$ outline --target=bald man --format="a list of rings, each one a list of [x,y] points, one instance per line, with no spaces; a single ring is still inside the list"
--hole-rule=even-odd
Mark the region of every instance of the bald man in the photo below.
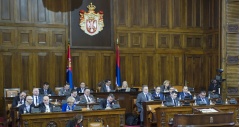
[[[26,99],[25,104],[24,104],[20,106],[19,107],[19,114],[31,113],[31,108],[34,107],[33,100],[32,96],[27,96]]]
[[[42,101],[43,99],[43,97],[39,95],[39,89],[37,88],[33,88],[33,93],[32,91],[33,95],[32,98],[33,96],[33,105],[34,103],[35,107],[38,107],[40,103],[44,102]]]
[[[80,96],[80,103],[91,103],[95,102],[95,100],[94,96],[90,94],[90,89],[86,88],[83,95]]]
[[[39,108],[41,112],[52,112],[53,110],[53,103],[52,105],[49,101],[49,97],[48,96],[44,96],[43,98],[43,102],[39,105]]]

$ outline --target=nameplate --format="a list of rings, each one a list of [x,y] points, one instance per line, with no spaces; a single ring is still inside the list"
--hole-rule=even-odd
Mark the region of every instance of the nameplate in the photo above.
[[[239,64],[238,60],[239,62],[238,57],[239,56],[227,56],[227,64]]]
[[[227,27],[227,32],[230,33],[237,33],[238,31],[238,24],[228,24]]]
[[[227,91],[229,95],[237,95],[238,93],[238,87],[228,87]]]

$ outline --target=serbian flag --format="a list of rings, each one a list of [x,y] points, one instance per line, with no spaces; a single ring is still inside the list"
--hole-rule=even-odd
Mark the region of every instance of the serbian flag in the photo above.
[[[73,89],[74,89],[73,80],[72,70],[71,61],[70,49],[70,45],[68,45],[67,58],[67,65],[66,78],[66,82],[70,84],[70,88]]]
[[[116,51],[116,84],[119,88],[121,85],[121,81],[120,68],[120,60],[119,51],[119,47],[117,44]]]

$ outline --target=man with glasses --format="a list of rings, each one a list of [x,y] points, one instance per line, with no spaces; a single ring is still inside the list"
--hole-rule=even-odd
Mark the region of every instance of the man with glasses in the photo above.
[[[43,102],[39,105],[39,108],[41,112],[52,112],[53,110],[53,103],[52,105],[49,101],[49,97],[48,96],[44,96],[43,98]]]
[[[22,114],[31,113],[31,109],[34,107],[33,100],[32,96],[27,96],[26,99],[25,104],[24,104],[20,106],[19,107],[19,114]]]
[[[209,105],[210,104],[209,100],[206,96],[206,91],[203,90],[203,92],[202,90],[196,100],[197,104],[200,105],[204,104]]]

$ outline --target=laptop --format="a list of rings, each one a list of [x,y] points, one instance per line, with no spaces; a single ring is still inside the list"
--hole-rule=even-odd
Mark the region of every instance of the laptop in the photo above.
[[[160,101],[160,97],[154,97],[154,101]]]
[[[119,92],[126,92],[126,89],[120,89]]]
[[[138,92],[139,88],[132,88],[131,87],[130,92]]]

